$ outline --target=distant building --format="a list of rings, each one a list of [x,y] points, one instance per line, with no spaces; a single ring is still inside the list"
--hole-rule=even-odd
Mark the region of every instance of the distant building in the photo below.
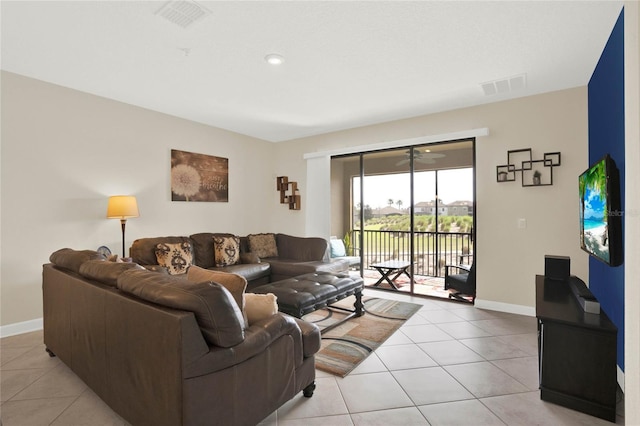
[[[435,213],[435,203],[434,201],[430,201],[428,202],[421,202],[417,203],[414,207],[414,210],[415,214],[430,215],[434,215]]]
[[[373,217],[384,217],[394,215],[400,215],[407,214],[407,212],[403,211],[391,206],[388,206],[383,208],[373,209],[372,214],[373,212]]]
[[[446,205],[448,212],[447,214],[451,216],[471,216],[473,213],[473,203],[469,201],[455,201]]]
[[[448,204],[441,204],[437,206],[438,215],[449,216],[471,216],[473,212],[473,203],[470,201],[455,201]],[[435,215],[436,211],[436,205],[435,201],[430,201],[426,202],[420,202],[414,205],[414,210],[415,214],[428,215]]]

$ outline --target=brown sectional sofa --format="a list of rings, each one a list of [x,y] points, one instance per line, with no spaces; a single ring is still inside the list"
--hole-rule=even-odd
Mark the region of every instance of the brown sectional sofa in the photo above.
[[[130,249],[130,256],[133,261],[149,269],[157,268],[158,264],[156,257],[155,250],[158,243],[175,243],[190,242],[193,250],[193,264],[208,269],[239,274],[247,279],[249,291],[256,287],[267,283],[274,282],[312,272],[320,272],[339,273],[348,271],[349,263],[342,259],[330,259],[330,253],[329,242],[323,238],[311,237],[299,237],[282,234],[273,234],[277,248],[277,256],[261,258],[250,250],[249,236],[240,237],[240,260],[238,264],[221,267],[215,267],[214,257],[213,236],[229,237],[233,235],[226,233],[206,233],[195,234],[188,236],[173,236],[136,239]]]
[[[255,425],[302,390],[310,397],[315,386],[314,354],[320,349],[320,334],[316,326],[281,313],[270,316],[248,326],[242,320],[238,305],[229,292],[213,281],[184,286],[184,279],[147,270],[134,263],[110,262],[94,251],[63,249],[54,253],[43,269],[44,342],[51,355],[56,355],[114,410],[133,425]]]

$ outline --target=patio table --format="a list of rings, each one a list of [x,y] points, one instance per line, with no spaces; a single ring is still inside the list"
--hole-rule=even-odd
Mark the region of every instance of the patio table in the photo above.
[[[393,289],[398,290],[400,289],[396,286],[395,280],[401,275],[405,273],[411,280],[411,276],[407,270],[412,263],[406,261],[390,260],[391,261],[380,262],[382,263],[371,264],[370,266],[376,269],[382,276],[373,286],[379,286],[382,282],[386,280],[390,284]],[[397,273],[391,279],[390,276],[393,272]]]

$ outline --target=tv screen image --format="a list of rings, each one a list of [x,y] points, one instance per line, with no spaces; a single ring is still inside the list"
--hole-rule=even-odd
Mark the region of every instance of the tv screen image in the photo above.
[[[616,266],[622,263],[622,242],[620,202],[620,190],[618,172],[614,162],[610,156],[606,155],[579,176],[580,212],[580,238],[581,248],[594,257],[612,266]]]

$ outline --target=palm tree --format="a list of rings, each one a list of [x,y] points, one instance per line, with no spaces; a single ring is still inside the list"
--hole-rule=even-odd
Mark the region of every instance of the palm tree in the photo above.
[[[388,202],[388,206],[392,206],[394,204],[394,200],[390,198],[389,200],[388,198],[387,204]]]
[[[401,210],[402,204],[403,206],[403,201],[401,200],[397,200],[396,204],[397,204],[399,210]]]

